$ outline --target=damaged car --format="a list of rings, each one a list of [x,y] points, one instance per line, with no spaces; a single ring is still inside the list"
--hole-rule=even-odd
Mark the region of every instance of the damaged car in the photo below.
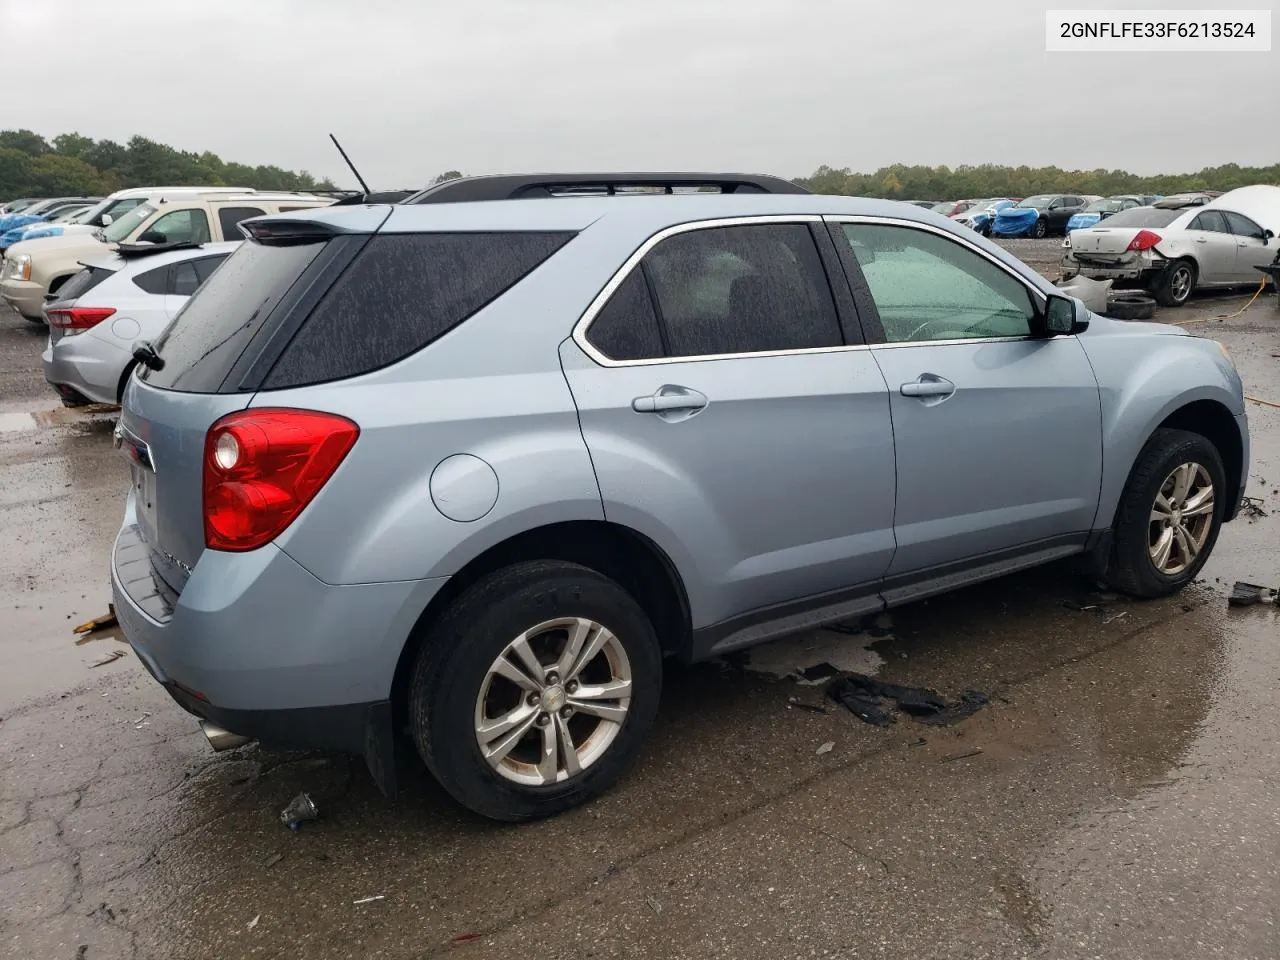
[[[1220,345],[1166,324],[1125,323],[1094,315],[1011,254],[956,223],[896,201],[811,194],[786,180],[730,174],[645,174],[638,182],[661,187],[704,183],[719,191],[617,198],[639,175],[563,174],[452,179],[398,203],[281,212],[245,222],[246,238],[152,343],[138,343],[114,438],[132,478],[110,564],[115,614],[134,652],[176,703],[200,719],[215,750],[248,737],[273,746],[340,749],[363,755],[378,786],[393,794],[402,749],[414,750],[449,795],[474,812],[509,822],[553,815],[608,789],[636,759],[660,708],[664,656],[699,662],[808,628],[877,612],[1032,566],[1074,557],[1094,576],[1136,597],[1171,596],[1195,579],[1242,501],[1250,446],[1241,377]]]
[[[1238,211],[1226,196],[1208,203],[1170,208],[1165,206],[1140,207],[1118,213],[1097,227],[1072,231],[1063,242],[1061,273],[1063,281],[1082,276],[1095,280],[1113,280],[1119,285],[1145,287],[1162,306],[1180,306],[1197,290],[1259,283],[1259,268],[1272,262],[1278,250],[1275,230]]]

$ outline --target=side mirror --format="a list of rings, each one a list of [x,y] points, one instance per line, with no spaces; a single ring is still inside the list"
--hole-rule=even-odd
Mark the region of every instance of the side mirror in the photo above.
[[[1269,229],[1264,229],[1261,234],[1261,238],[1264,243],[1265,244],[1275,237],[1275,232]]]
[[[168,238],[163,233],[153,230],[149,230],[144,232],[137,238],[139,242],[145,243],[162,244],[166,243]]]
[[[1047,301],[1044,320],[1045,332],[1050,336],[1076,334],[1088,328],[1087,312],[1082,303],[1072,298],[1051,294]]]
[[[105,213],[100,216],[101,226],[105,227],[110,225],[115,219],[109,214]]]

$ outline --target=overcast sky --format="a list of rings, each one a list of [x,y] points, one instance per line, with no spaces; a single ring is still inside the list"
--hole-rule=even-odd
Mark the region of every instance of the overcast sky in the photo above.
[[[1106,7],[1106,3],[1013,0],[486,0],[482,3],[368,0],[0,0],[0,63],[8,80],[0,104],[0,128],[28,127],[49,137],[68,131],[123,141],[133,134],[247,163],[270,163],[354,183],[325,135],[335,132],[373,187],[415,187],[447,168],[471,173],[599,169],[721,169],[808,175],[820,164],[866,171],[893,162],[932,164],[992,163],[1120,168],[1142,173],[1182,172],[1225,162],[1271,164],[1280,160],[1280,122],[1275,105],[1280,54],[1046,54],[1044,10]],[[1273,2],[1197,2],[1200,8],[1267,7]],[[1128,0],[1126,8],[1174,6]]]

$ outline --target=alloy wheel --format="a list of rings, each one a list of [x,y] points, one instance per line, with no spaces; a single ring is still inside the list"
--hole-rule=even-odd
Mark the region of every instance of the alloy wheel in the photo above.
[[[1149,556],[1156,570],[1167,576],[1175,576],[1192,565],[1203,549],[1213,528],[1215,500],[1213,481],[1205,467],[1196,462],[1186,462],[1174,468],[1165,479],[1156,495],[1150,514],[1148,541]]]
[[[1170,279],[1170,288],[1173,298],[1180,303],[1186,300],[1191,294],[1192,279],[1190,267],[1183,265],[1176,268]]]
[[[488,668],[475,704],[474,733],[482,756],[501,777],[522,785],[543,786],[565,781],[583,772],[602,757],[620,732],[630,705],[632,684],[631,665],[620,639],[600,623],[579,616],[546,621],[526,630],[510,642]]]

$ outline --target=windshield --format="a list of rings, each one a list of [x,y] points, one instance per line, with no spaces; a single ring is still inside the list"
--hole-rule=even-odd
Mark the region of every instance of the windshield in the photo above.
[[[1016,205],[1019,208],[1027,209],[1031,208],[1038,209],[1046,209],[1056,197],[1053,195],[1040,195],[1026,198]]]
[[[1092,202],[1085,207],[1083,212],[1115,212],[1121,210],[1123,206],[1123,202],[1119,200],[1104,199]]]
[[[93,220],[99,215],[107,210],[113,201],[106,199],[78,212],[72,222],[81,223],[87,223]]]
[[[156,211],[155,207],[149,204],[142,204],[115,220],[108,226],[100,231],[100,239],[106,242],[118,243],[130,235],[133,231]]]
[[[1147,207],[1136,207],[1117,213],[1103,222],[1100,226],[1104,226],[1108,228],[1119,227],[1158,227],[1167,226],[1184,213],[1184,210]]]

